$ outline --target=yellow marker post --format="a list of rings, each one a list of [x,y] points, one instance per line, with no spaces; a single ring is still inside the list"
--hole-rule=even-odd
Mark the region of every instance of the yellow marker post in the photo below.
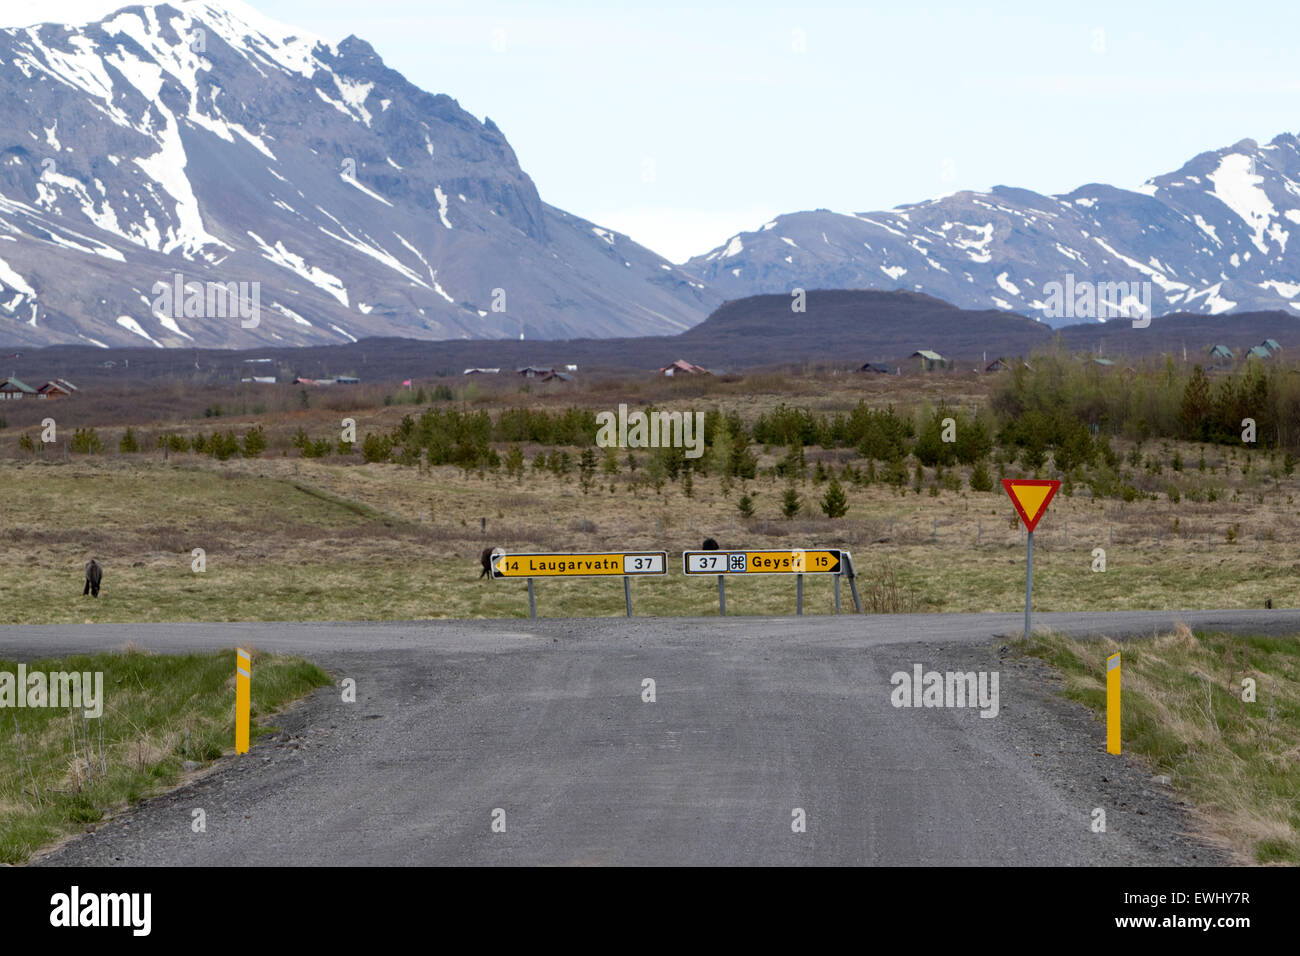
[[[1121,753],[1121,656],[1118,652],[1107,658],[1107,749],[1108,753],[1117,755]]]
[[[251,658],[248,652],[237,648],[236,701],[236,754],[248,753],[249,747],[250,700],[251,688]]]

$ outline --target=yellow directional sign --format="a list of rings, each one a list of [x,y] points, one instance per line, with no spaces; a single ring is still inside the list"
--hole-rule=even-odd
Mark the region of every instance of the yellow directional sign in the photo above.
[[[503,554],[493,558],[492,572],[493,578],[521,578],[555,576],[648,575],[667,574],[667,552],[659,551],[627,553],[549,553]]]
[[[840,573],[843,553],[837,549],[825,549],[805,550],[793,549],[777,551],[687,551],[683,553],[683,567],[686,574],[771,573],[802,574],[825,573],[834,574]]]

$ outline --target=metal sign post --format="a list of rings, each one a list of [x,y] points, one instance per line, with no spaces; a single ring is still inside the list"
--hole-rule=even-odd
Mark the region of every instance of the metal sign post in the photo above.
[[[1032,632],[1031,621],[1031,604],[1033,560],[1033,531],[1027,533],[1026,589],[1025,594],[1025,618],[1024,633],[1027,639]]]

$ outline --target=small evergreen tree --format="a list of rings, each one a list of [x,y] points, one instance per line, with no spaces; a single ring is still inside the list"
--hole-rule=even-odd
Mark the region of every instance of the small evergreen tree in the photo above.
[[[604,450],[602,458],[601,468],[604,475],[610,477],[618,475],[620,471],[620,467],[617,452],[614,447],[608,447]]]
[[[988,492],[993,490],[994,485],[985,458],[980,458],[975,463],[970,474],[970,486],[973,491]]]
[[[578,472],[578,478],[583,494],[589,494],[593,486],[598,465],[595,453],[591,447],[586,447],[580,456]]]
[[[258,425],[251,428],[245,434],[243,441],[243,456],[249,458],[257,458],[266,450],[268,443],[265,432],[262,426]]]
[[[518,445],[511,445],[507,452],[505,460],[506,475],[521,481],[525,470],[525,459],[521,449]]]
[[[787,488],[783,495],[781,511],[784,517],[788,520],[792,520],[799,512],[802,506],[802,501],[794,484],[790,484]]]
[[[820,507],[829,519],[836,519],[844,517],[848,510],[847,498],[837,478],[831,478]]]

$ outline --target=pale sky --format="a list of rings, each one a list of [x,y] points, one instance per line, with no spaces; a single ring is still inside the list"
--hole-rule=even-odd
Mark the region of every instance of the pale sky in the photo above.
[[[1005,184],[1058,193],[1092,181],[1133,188],[1149,176],[1173,170],[1198,153],[1251,137],[1262,142],[1300,126],[1300,3],[1273,0],[1237,7],[1216,2],[988,2],[970,6],[916,2],[797,5],[754,1],[727,7],[707,0],[606,3],[397,0],[246,0],[264,14],[336,42],[352,32],[370,42],[386,63],[426,90],[449,94],[476,117],[490,116],[505,133],[545,201],[624,233],[676,262],[710,249],[782,212],[821,208],[844,212],[884,209],[961,190]],[[122,5],[109,0],[0,0],[0,25],[92,17]]]

